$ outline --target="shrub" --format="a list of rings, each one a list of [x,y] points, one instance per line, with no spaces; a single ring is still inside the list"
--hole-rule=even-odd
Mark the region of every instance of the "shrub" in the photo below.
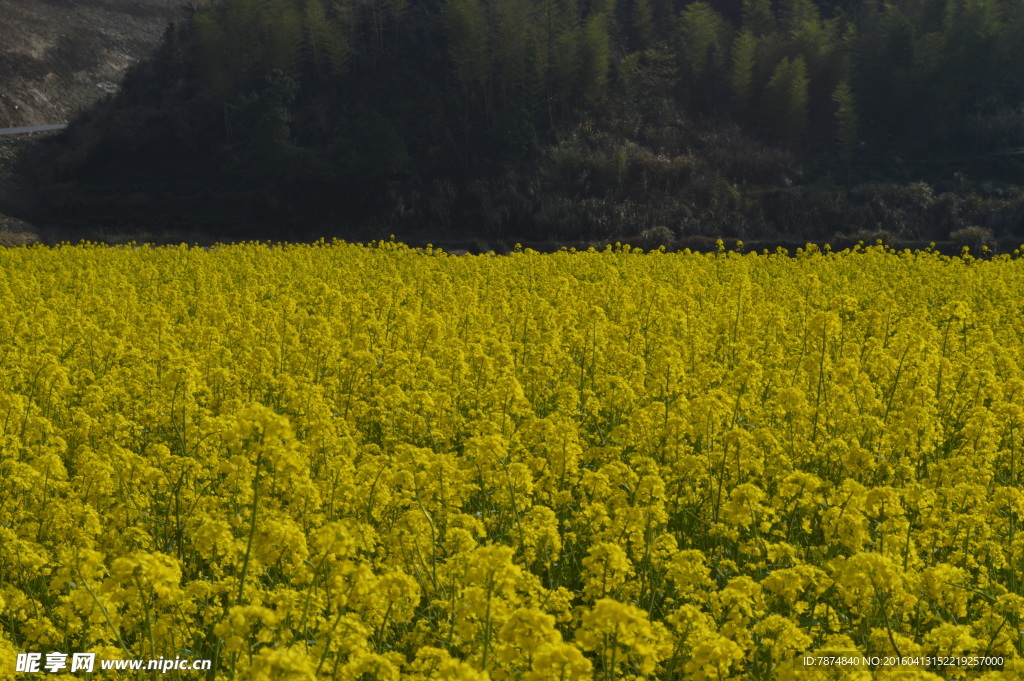
[[[975,225],[954,231],[950,234],[950,238],[956,245],[969,247],[974,252],[980,251],[984,248],[990,248],[994,246],[996,242],[995,238],[991,230]]]

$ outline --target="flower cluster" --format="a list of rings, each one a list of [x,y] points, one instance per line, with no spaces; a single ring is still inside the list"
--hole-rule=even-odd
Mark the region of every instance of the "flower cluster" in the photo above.
[[[0,679],[12,677],[15,651],[77,650],[124,658],[211,658],[214,679],[381,680],[830,679],[838,670],[799,668],[799,655],[840,651],[907,656],[1002,655],[1005,669],[946,668],[947,678],[1020,679],[1024,642],[1024,262],[1009,256],[982,261],[870,247],[836,253],[810,248],[795,254],[571,252],[456,257],[388,242],[362,246],[339,243],[278,247],[250,243],[211,249],[77,246],[6,250],[0,256]],[[942,678],[919,668],[912,678]]]

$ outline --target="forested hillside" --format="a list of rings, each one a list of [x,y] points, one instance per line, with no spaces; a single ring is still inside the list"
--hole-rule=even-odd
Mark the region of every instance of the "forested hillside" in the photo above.
[[[642,234],[653,244],[699,235],[759,240],[888,234],[899,240],[940,240],[973,225],[975,241],[1024,235],[1024,0],[727,0],[712,3],[671,0],[221,0],[202,4],[168,31],[156,57],[131,71],[121,92],[72,126],[35,168],[42,188],[38,219],[71,226],[192,226],[219,234],[285,237],[419,233],[497,239],[613,239]]]

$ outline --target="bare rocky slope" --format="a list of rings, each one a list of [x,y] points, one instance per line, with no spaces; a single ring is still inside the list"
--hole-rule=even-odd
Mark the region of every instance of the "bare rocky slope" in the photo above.
[[[168,23],[182,18],[186,8],[179,0],[0,0],[0,128],[64,123],[103,97],[116,91],[126,69],[133,63],[149,54],[158,43]],[[0,138],[0,199],[9,206],[18,204],[26,189],[23,179],[14,172],[14,159],[38,134]],[[33,226],[0,210],[0,245],[14,245],[35,240]]]
[[[0,0],[0,128],[63,123],[100,98],[115,91],[127,67],[150,52],[158,42],[169,21],[179,18],[184,10],[179,0]]]

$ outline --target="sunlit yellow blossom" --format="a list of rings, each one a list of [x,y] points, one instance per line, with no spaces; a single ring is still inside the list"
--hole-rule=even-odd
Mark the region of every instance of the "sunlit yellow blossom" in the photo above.
[[[947,666],[949,679],[1021,679],[1021,558],[1024,552],[1024,318],[1019,313],[1024,282],[1021,254],[968,260],[876,246],[841,252],[806,248],[793,257],[751,253],[637,253],[626,247],[543,255],[523,248],[506,257],[458,257],[388,241],[363,246],[342,243],[277,246],[252,243],[206,249],[79,246],[0,249],[0,679],[14,678],[17,655],[87,649],[106,659],[209,658],[211,679],[590,681],[676,679],[810,681],[928,678],[933,670],[804,667],[804,655],[1001,655],[1003,670]]]
[[[545,645],[538,650],[532,662],[531,670],[524,674],[524,681],[583,681],[591,678],[592,664],[581,652],[578,648],[566,643],[554,643]]]
[[[577,632],[577,639],[584,650],[597,652],[600,670],[609,675],[617,673],[621,664],[643,675],[653,674],[659,661],[667,655],[666,634],[664,627],[651,623],[641,609],[606,598],[597,601],[592,609],[584,614],[581,628]]]
[[[255,657],[244,678],[254,681],[313,681],[316,677],[315,671],[316,667],[315,662],[300,649],[296,647],[288,648],[263,648]]]

